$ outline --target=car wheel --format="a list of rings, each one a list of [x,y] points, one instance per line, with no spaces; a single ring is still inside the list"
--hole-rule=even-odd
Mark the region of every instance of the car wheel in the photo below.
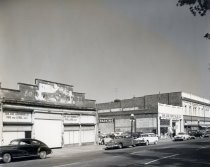
[[[39,154],[40,159],[45,159],[47,155],[46,151],[40,151]]]
[[[122,149],[123,147],[122,143],[119,144],[119,149]]]
[[[9,153],[5,153],[4,155],[3,153],[2,159],[4,163],[8,163],[11,162],[12,158],[10,154]]]
[[[146,141],[146,146],[150,145],[149,144],[149,141]]]
[[[154,143],[156,146],[157,142],[157,141],[155,141]]]

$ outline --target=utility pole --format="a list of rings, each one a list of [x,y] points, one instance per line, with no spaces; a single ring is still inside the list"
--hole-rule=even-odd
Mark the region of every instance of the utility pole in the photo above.
[[[1,97],[0,99],[0,146],[4,145],[3,144],[3,105]]]

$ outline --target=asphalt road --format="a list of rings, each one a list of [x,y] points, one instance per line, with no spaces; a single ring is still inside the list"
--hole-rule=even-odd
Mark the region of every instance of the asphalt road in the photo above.
[[[19,160],[8,164],[0,164],[0,167],[124,167],[159,166],[163,167],[174,166],[184,167],[189,166],[189,167],[210,166],[210,139],[198,139],[181,142],[167,142],[162,144],[146,146],[142,146],[111,150],[98,150],[90,152],[86,152],[77,154],[65,154],[57,156],[51,156],[44,160],[36,159]]]

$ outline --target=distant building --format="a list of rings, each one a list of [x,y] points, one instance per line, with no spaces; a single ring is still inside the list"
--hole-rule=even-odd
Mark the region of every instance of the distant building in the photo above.
[[[61,147],[66,144],[72,144],[95,143],[97,139],[97,122],[95,100],[91,100],[85,99],[85,94],[72,91],[74,86],[44,80],[36,79],[35,81],[35,85],[31,85],[23,83],[18,83],[20,89],[16,90],[3,88],[0,87],[0,145],[7,145],[12,139],[19,138],[36,138],[46,143],[50,147]]]
[[[160,94],[148,95],[141,97],[135,97],[131,99],[116,100],[112,102],[102,103],[96,104],[99,118],[99,129],[100,133],[107,133],[120,131],[125,132],[154,132],[160,136],[164,136],[170,133],[176,134],[183,131],[188,132],[191,130],[203,130],[210,127],[210,100],[205,99],[194,95],[182,92],[173,92],[169,93],[164,93]]]

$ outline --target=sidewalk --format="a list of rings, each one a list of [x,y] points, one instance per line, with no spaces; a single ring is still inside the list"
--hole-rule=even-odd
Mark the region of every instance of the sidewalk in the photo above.
[[[170,138],[161,138],[161,140],[160,138],[158,142],[161,143],[168,142],[172,142],[174,140]]]
[[[102,150],[106,147],[103,145],[98,145],[95,144],[91,145],[83,145],[85,146],[81,145],[83,146],[73,145],[65,146],[62,148],[60,148],[52,149],[52,156],[56,156],[69,155],[77,154],[87,152],[89,152]]]
[[[105,146],[106,145],[98,145],[94,144],[96,145],[83,145],[85,146],[72,145],[66,146],[62,148],[52,149],[53,153],[49,156],[56,156],[54,157],[60,156],[64,156],[77,154],[82,153],[96,151],[104,150]],[[158,143],[165,143],[172,142],[172,139],[168,138],[162,138],[164,139],[160,139]]]

